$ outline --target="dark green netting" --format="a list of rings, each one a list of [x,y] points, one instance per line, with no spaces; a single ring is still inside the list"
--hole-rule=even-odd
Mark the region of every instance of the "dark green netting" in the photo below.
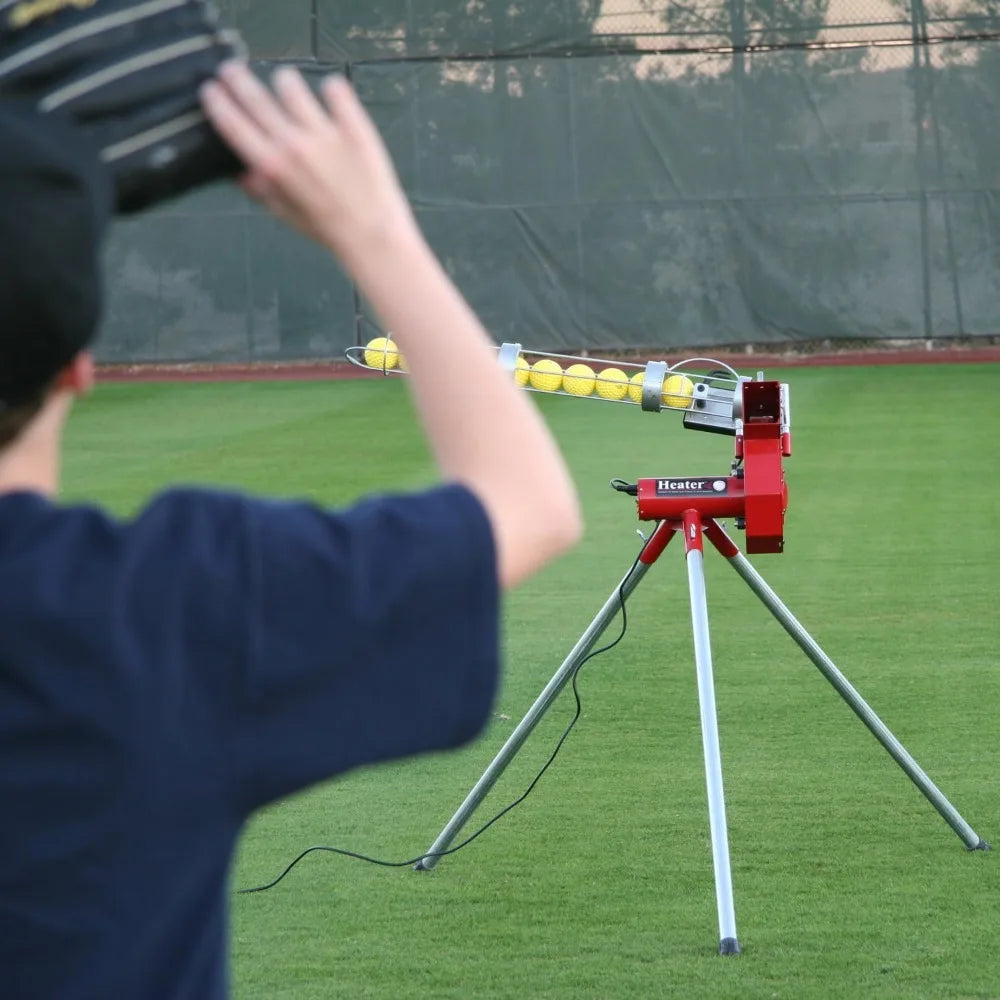
[[[530,348],[637,347],[992,335],[1000,325],[1000,45],[988,34],[1000,28],[1000,4],[920,6],[854,0],[837,3],[676,4],[575,0],[497,2],[286,0],[281,4],[227,0],[224,15],[243,29],[265,75],[277,61],[295,61],[315,81],[330,70],[348,71],[386,138],[429,240],[498,340],[519,340]],[[116,227],[109,249],[110,304],[100,351],[104,361],[271,360],[333,356],[376,333],[377,322],[326,254],[273,223],[231,186],[218,186]]]

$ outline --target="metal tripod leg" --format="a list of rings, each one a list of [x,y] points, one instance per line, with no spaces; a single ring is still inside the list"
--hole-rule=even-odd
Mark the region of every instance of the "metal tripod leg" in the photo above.
[[[705,523],[705,534],[842,697],[870,731],[962,840],[969,850],[988,850],[990,845],[973,830],[846,678],[773,591],[720,525],[708,519]]]
[[[705,582],[704,578],[702,522],[699,514],[694,510],[685,512],[684,529],[702,735],[720,941],[719,954],[739,954],[734,905],[715,698]]]
[[[415,866],[415,870],[429,870],[434,868],[442,853],[446,852],[456,836],[517,753],[538,722],[554,701],[620,609],[622,601],[627,599],[674,534],[674,530],[661,521],[645,546],[640,557],[607,599],[601,610],[581,637],[461,805],[423,857]]]

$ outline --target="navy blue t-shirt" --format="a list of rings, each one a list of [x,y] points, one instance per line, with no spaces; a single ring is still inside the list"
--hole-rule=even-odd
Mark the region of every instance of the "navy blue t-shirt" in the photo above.
[[[88,507],[61,507],[30,493],[0,494],[0,995],[21,1000],[137,1000],[222,998],[226,994],[226,879],[235,841],[246,817],[260,805],[361,764],[461,744],[478,733],[488,716],[498,675],[498,588],[492,532],[481,504],[467,489],[451,484],[417,496],[373,498],[337,514],[312,506],[190,490],[168,492],[128,524]]]

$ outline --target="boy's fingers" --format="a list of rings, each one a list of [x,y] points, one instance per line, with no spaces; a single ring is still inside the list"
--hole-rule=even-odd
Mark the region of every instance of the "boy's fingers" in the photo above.
[[[377,139],[378,133],[352,86],[343,76],[334,75],[326,78],[322,85],[323,97],[334,120],[345,132],[357,139],[368,141]]]
[[[270,145],[268,138],[236,102],[230,93],[217,82],[211,81],[202,86],[200,93],[202,105],[206,114],[217,131],[244,163],[251,167],[264,161],[268,156]]]
[[[268,88],[262,84],[245,64],[238,62],[228,62],[219,69],[219,79],[246,116],[253,120],[261,131],[274,138],[281,138],[287,135],[291,125],[284,111]]]
[[[273,79],[274,86],[284,108],[291,118],[304,127],[315,127],[329,124],[329,118],[298,71],[289,67],[283,67],[275,72]]]

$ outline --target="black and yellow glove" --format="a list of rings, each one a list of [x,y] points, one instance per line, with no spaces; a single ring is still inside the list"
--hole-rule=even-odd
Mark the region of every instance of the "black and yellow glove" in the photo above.
[[[215,9],[205,0],[0,0],[0,99],[27,101],[42,115],[62,115],[89,134],[112,177],[118,212],[132,213],[204,183],[238,173],[241,165],[210,126],[201,110],[197,90],[225,60],[244,57],[244,47],[238,33],[220,28]]]

